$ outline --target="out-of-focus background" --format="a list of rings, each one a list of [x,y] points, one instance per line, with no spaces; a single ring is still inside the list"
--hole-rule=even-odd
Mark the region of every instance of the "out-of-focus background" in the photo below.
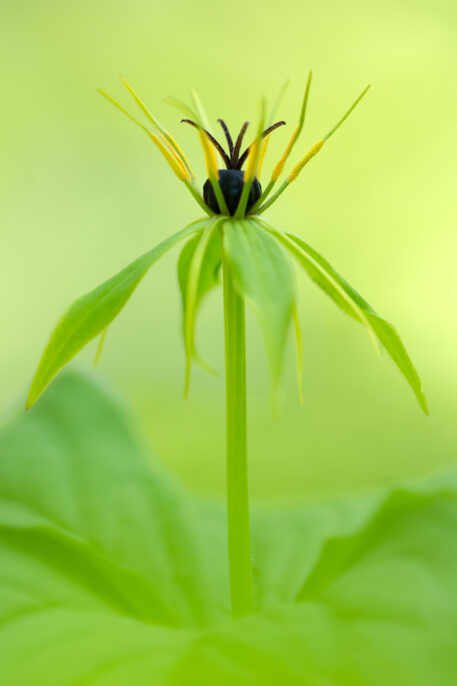
[[[117,272],[131,260],[202,213],[145,136],[95,92],[101,86],[135,111],[117,76],[125,74],[166,127],[176,134],[204,181],[204,167],[194,130],[179,124],[179,114],[162,101],[167,94],[186,99],[190,86],[198,90],[213,122],[222,115],[233,129],[257,116],[259,96],[266,94],[271,104],[287,76],[293,78],[278,114],[289,123],[272,137],[267,172],[284,147],[296,122],[308,68],[315,72],[306,127],[294,160],[329,129],[368,82],[374,85],[364,103],[268,214],[272,221],[307,238],[365,297],[380,314],[396,325],[422,377],[432,416],[426,418],[386,354],[378,359],[361,327],[341,314],[304,276],[298,276],[304,334],[304,407],[299,405],[294,377],[294,348],[289,340],[277,416],[271,414],[267,370],[257,322],[249,316],[250,481],[256,500],[291,499],[358,490],[436,471],[456,461],[457,361],[456,286],[457,4],[446,0],[328,1],[243,2],[128,0],[0,0],[0,56],[2,67],[2,95],[0,139],[0,412],[3,421],[23,406],[27,386],[54,322],[73,298]],[[220,495],[224,489],[224,403],[221,292],[212,295],[197,322],[200,349],[222,374],[218,379],[194,369],[190,398],[183,401],[184,354],[180,334],[180,307],[174,251],[154,267],[109,332],[97,373],[123,392],[138,413],[147,436],[160,459],[194,491]],[[90,365],[95,352],[94,344],[81,354],[76,365]]]

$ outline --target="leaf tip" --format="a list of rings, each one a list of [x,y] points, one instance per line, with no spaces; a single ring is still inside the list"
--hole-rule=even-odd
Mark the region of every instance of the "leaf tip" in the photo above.
[[[36,392],[33,391],[33,386],[31,386],[26,400],[26,404],[25,407],[26,411],[30,410],[30,409],[35,403],[39,396]]]
[[[430,418],[430,412],[429,410],[427,401],[424,394],[421,394],[419,401],[421,408],[426,416]]]

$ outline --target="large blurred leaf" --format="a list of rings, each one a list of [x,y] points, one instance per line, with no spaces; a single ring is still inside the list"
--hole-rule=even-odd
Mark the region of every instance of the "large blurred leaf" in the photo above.
[[[207,629],[204,640],[195,641],[187,659],[179,666],[177,684],[193,686],[236,683],[242,686],[279,684],[317,686],[430,686],[454,686],[457,671],[457,490],[455,476],[428,485],[404,488],[389,494],[326,505],[315,505],[279,513],[265,512],[254,517],[254,554],[259,614],[241,622],[227,623]]]
[[[42,356],[31,385],[27,401],[28,408],[36,401],[59,370],[66,364],[89,342],[104,330],[119,313],[151,266],[168,250],[179,241],[205,227],[208,220],[198,220],[181,231],[171,236],[154,248],[141,256],[117,274],[93,290],[77,298],[60,318],[56,325]]]
[[[293,276],[287,255],[274,239],[253,220],[229,220],[224,223],[224,247],[233,275],[235,287],[254,310],[261,324],[274,384],[277,384],[287,332],[291,319],[294,302],[294,291]]]
[[[411,387],[423,411],[428,414],[427,402],[422,390],[419,376],[395,328],[388,322],[379,316],[355,289],[313,248],[302,239],[294,234],[272,229],[270,225],[262,220],[262,224],[274,235],[281,244],[285,246],[307,272],[310,277],[344,312],[370,329],[376,336]]]
[[[28,414],[23,413],[0,437],[0,673],[2,686],[233,686],[299,686],[454,686],[457,664],[457,477],[451,475],[386,493],[277,511],[265,510],[253,512],[253,556],[257,614],[234,622],[228,615],[228,587],[224,507],[193,500],[147,459],[118,403],[87,379],[68,374],[61,376],[40,404]]]
[[[117,402],[92,383],[69,373],[59,378],[41,403],[3,432],[0,442],[0,679],[1,686],[64,686],[78,683],[143,684],[144,675],[149,675],[149,683],[164,683],[170,664],[177,660],[201,623],[227,616],[228,585],[225,578],[216,578],[219,550],[202,541],[192,500],[157,467],[152,468]]]

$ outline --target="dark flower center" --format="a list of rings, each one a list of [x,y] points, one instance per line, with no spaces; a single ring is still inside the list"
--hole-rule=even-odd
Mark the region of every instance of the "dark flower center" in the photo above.
[[[209,131],[202,129],[223,160],[227,169],[223,170],[218,170],[220,187],[228,208],[230,215],[234,215],[240,200],[244,184],[244,172],[242,168],[249,155],[251,146],[248,146],[241,154],[241,147],[249,122],[244,123],[234,144],[227,126],[222,119],[217,119],[222,128],[228,145],[228,154]],[[203,192],[204,200],[210,209],[219,215],[221,212],[212,185],[209,179],[204,184]],[[257,178],[252,181],[246,208],[247,213],[262,194],[261,186]],[[285,124],[285,121],[279,121],[267,128],[262,134],[263,139],[277,128]],[[183,119],[182,122],[187,123],[200,130],[200,125],[189,119]]]
[[[244,171],[235,169],[218,170],[219,174],[219,182],[222,193],[227,205],[230,215],[234,215],[239,203],[244,185]],[[203,186],[203,194],[204,200],[208,207],[217,214],[221,214],[220,208],[214,193],[213,186],[208,178]],[[257,200],[261,197],[262,191],[261,185],[256,177],[252,183],[249,194],[246,209],[246,213],[250,210]]]

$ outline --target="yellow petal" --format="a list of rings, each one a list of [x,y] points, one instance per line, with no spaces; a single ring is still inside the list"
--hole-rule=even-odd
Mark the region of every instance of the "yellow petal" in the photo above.
[[[292,170],[287,180],[287,183],[291,183],[296,179],[303,168],[321,149],[326,141],[322,139],[312,146],[312,147],[308,152],[302,159]]]

